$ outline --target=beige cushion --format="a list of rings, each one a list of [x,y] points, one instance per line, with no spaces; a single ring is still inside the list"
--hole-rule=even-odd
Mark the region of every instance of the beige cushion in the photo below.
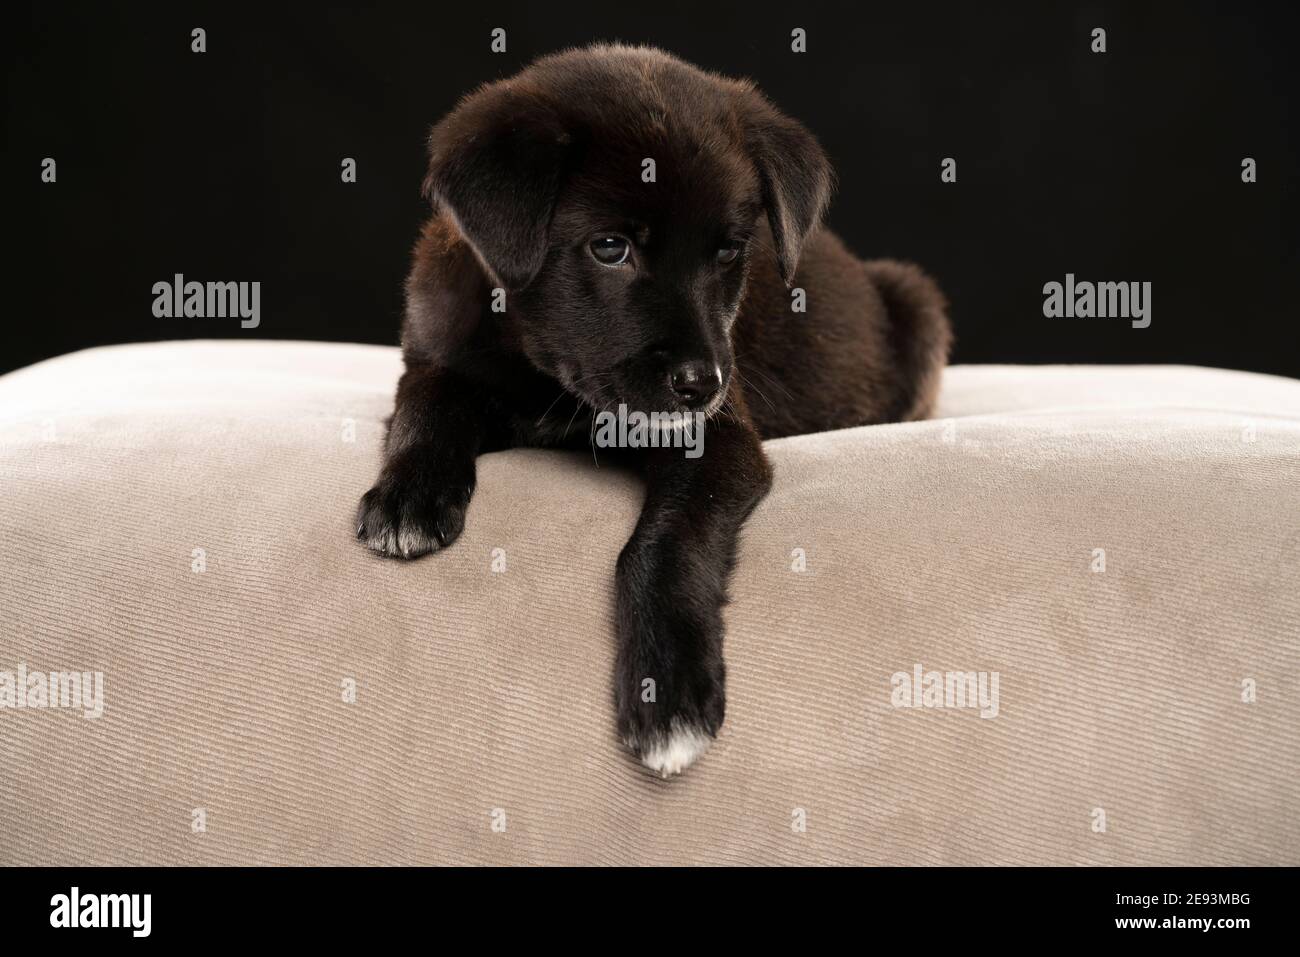
[[[657,780],[617,745],[611,711],[613,565],[640,508],[638,482],[585,455],[523,450],[483,457],[465,534],[451,550],[407,565],[373,557],[353,539],[354,504],[373,479],[400,361],[395,349],[352,345],[197,342],[93,349],[0,377],[0,671],[103,671],[103,716],[61,708],[0,709],[0,863],[505,863],[1300,864],[1300,382],[1249,374],[1177,367],[955,367],[946,374],[939,421],[841,431],[768,443],[777,485],[747,525],[728,608],[729,718],[715,747],[681,779]],[[999,673],[998,710],[893,707],[894,674],[923,670]]]

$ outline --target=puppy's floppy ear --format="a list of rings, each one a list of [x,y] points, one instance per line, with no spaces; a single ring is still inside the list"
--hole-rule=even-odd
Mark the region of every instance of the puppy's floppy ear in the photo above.
[[[759,173],[763,202],[767,212],[781,276],[787,285],[792,284],[803,243],[809,234],[820,222],[829,201],[834,179],[830,163],[818,141],[803,125],[782,113],[757,91],[748,87],[742,95],[741,113],[747,147]]]
[[[483,264],[509,290],[525,287],[539,272],[547,251],[547,234],[572,141],[552,109],[538,98],[498,82],[473,92],[432,129],[429,139],[429,165],[423,191],[433,204],[449,211]]]

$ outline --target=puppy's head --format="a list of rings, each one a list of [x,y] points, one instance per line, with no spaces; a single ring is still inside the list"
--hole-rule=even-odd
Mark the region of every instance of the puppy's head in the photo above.
[[[831,186],[831,168],[817,141],[803,126],[780,113],[749,84],[708,74],[655,49],[600,45],[543,58],[516,76],[475,91],[433,129],[430,139],[430,165],[425,187],[432,201],[453,219],[490,277],[507,290],[508,310],[529,360],[599,410],[620,401],[641,411],[715,411],[723,401],[734,365],[730,333],[754,256],[772,256],[787,285],[792,281],[802,245],[823,214]]]

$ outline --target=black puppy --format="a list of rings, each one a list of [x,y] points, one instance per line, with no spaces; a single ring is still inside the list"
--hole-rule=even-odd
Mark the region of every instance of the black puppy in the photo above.
[[[723,607],[740,528],[772,483],[761,442],[764,438],[924,417],[931,407],[951,341],[943,296],[918,269],[891,261],[861,262],[819,224],[831,190],[832,170],[816,139],[745,82],[708,74],[656,49],[601,45],[542,58],[513,78],[484,86],[465,99],[432,130],[426,190],[435,210],[414,250],[403,336],[404,364],[379,481],[361,500],[358,537],[379,554],[410,559],[452,544],[462,529],[480,454],[513,446],[587,446],[598,413],[619,402],[629,409],[709,415],[704,455],[691,459],[678,448],[648,448],[635,453],[647,487],[644,511],[617,564],[617,723],[622,738],[646,765],[666,776],[687,767],[716,736],[724,717]]]

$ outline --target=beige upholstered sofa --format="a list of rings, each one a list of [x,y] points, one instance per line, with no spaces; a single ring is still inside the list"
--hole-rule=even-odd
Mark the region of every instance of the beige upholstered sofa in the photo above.
[[[1300,864],[1300,382],[1250,374],[1178,367],[955,367],[948,372],[937,421],[851,430],[770,442],[777,483],[746,529],[728,611],[729,719],[712,750],[680,779],[658,780],[622,751],[612,731],[612,567],[640,507],[638,482],[587,455],[523,450],[483,457],[466,533],[452,549],[408,565],[377,559],[353,541],[354,503],[372,480],[400,361],[394,348],[298,343],[191,342],[98,349],[62,357],[0,379],[0,863],[475,863]],[[102,673],[97,708],[19,697],[53,673]],[[944,697],[952,686],[987,691],[983,701]]]

